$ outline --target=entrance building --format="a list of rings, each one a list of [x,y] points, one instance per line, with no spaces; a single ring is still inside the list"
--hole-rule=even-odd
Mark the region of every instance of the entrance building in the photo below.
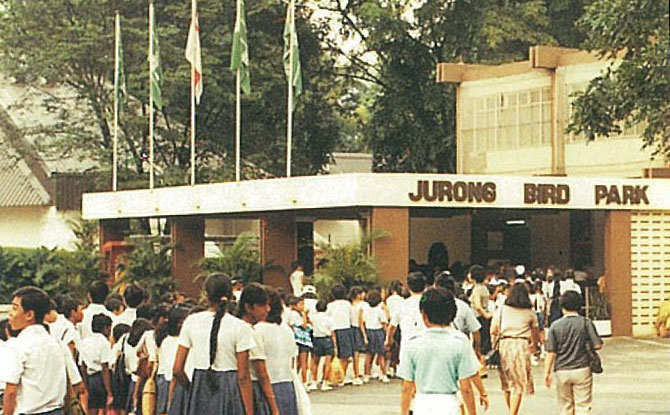
[[[451,263],[484,264],[495,259],[504,259],[533,268],[554,265],[564,268],[578,264],[589,267],[595,275],[606,275],[607,291],[612,304],[612,329],[614,335],[645,335],[651,333],[655,309],[670,293],[670,180],[480,175],[408,174],[375,174],[371,173],[290,178],[86,194],[83,201],[83,218],[100,220],[100,245],[124,239],[131,218],[169,218],[172,241],[176,246],[173,256],[173,273],[181,290],[194,295],[199,288],[192,282],[197,270],[194,264],[204,256],[207,243],[227,232],[224,228],[234,226],[257,234],[263,261],[280,265],[265,275],[265,282],[277,286],[287,286],[290,263],[298,258],[307,260],[315,254],[314,246],[321,242],[344,243],[374,229],[384,229],[390,236],[372,242],[372,250],[380,269],[380,284],[406,277],[411,259],[422,264],[433,242],[442,242],[447,247]]]

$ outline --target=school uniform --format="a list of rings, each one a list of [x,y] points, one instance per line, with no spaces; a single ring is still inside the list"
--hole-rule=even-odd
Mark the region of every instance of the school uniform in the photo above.
[[[82,340],[92,335],[93,335],[92,328],[92,320],[95,315],[102,314],[107,316],[111,318],[114,323],[116,317],[113,313],[106,309],[106,307],[102,304],[90,303],[82,312],[83,316],[81,321],[78,325],[79,332]]]
[[[390,324],[394,327],[400,327],[402,334],[400,345],[401,351],[410,339],[422,333],[425,328],[421,314],[419,305],[421,297],[421,294],[412,294],[411,296],[403,301],[402,306],[398,312],[392,316]]]
[[[136,314],[137,310],[134,308],[127,307],[120,315],[116,316],[113,320],[113,328],[119,324],[125,324],[131,327],[137,318]]]
[[[137,354],[139,348],[139,344],[134,347],[128,343],[128,334],[124,338],[124,343],[122,347],[125,364],[126,374],[130,376],[131,380],[129,386],[128,395],[126,398],[125,408],[126,412],[134,412],[141,413],[141,400],[138,396],[137,409],[133,405],[133,395],[135,388],[135,386],[139,378],[136,373],[139,366],[139,358]]]
[[[460,380],[466,379],[476,374],[479,369],[479,363],[475,355],[468,338],[461,332],[453,328],[427,328],[421,333],[409,339],[402,347],[398,376],[405,380],[414,382],[416,386],[416,394],[414,399],[413,414],[418,415],[430,415],[438,413],[442,415],[456,415],[460,414],[457,394]]]
[[[266,322],[259,322],[253,328],[255,343],[253,360],[264,360],[266,368],[277,404],[281,415],[298,415],[295,389],[293,383],[293,373],[290,362],[298,355],[298,349],[291,330],[282,325]],[[257,376],[252,366],[251,376],[254,381],[254,414],[259,415],[270,415],[271,413],[269,405],[260,385],[257,381]]]
[[[0,382],[10,383],[18,385],[16,400],[16,414],[62,414],[62,410],[66,391],[66,383],[68,375],[72,384],[81,383],[81,378],[71,354],[67,348],[61,345],[51,337],[43,325],[32,325],[23,329],[19,335],[6,345],[5,356],[0,367]]]
[[[74,343],[77,350],[80,342],[80,337],[73,323],[68,320],[64,315],[58,313],[56,321],[48,324],[51,337],[62,345],[69,346],[69,344]]]
[[[256,346],[250,326],[227,312],[223,317],[218,334],[216,357],[211,367],[218,387],[216,391],[211,388],[207,378],[210,367],[210,343],[209,339],[215,313],[211,311],[204,311],[188,316],[184,321],[178,341],[179,345],[189,349],[189,355],[193,355],[193,361],[195,369],[189,393],[186,415],[205,415],[209,414],[226,415],[245,415],[238,384],[237,367],[237,353],[249,351]]]
[[[404,300],[401,296],[397,294],[393,294],[386,298],[385,302],[391,318],[398,313],[402,306]]]
[[[354,351],[353,336],[351,330],[351,305],[349,301],[341,299],[339,300],[335,300],[328,304],[326,313],[333,319],[333,329],[335,333],[339,358],[346,359],[353,357]]]
[[[360,327],[359,321],[360,311],[369,308],[369,304],[365,301],[361,301],[354,305],[351,306],[351,328],[353,339],[354,352],[362,353],[366,353],[366,346],[364,340],[363,334]]]
[[[173,371],[173,367],[176,356],[178,345],[178,340],[177,336],[167,336],[162,342],[157,351],[157,363],[158,365],[156,373],[156,414],[164,414],[168,412],[168,403],[169,385],[172,379]]]
[[[172,396],[169,403],[167,413],[170,415],[184,415],[187,413],[188,395],[188,390],[184,389],[178,381],[175,385]],[[195,370],[193,360],[193,354],[190,352],[186,359],[184,370],[188,379],[192,382],[194,370]],[[170,374],[169,376],[170,382],[172,379],[172,369],[174,365],[174,357],[172,363],[166,366],[165,370]],[[175,349],[174,351],[176,359],[176,353],[178,349],[178,337],[173,337],[175,344]],[[160,360],[164,358],[159,354],[159,366],[160,364]],[[168,393],[169,391],[169,381],[168,383]],[[161,351],[163,346],[161,345]]]
[[[332,340],[332,335],[334,323],[332,318],[325,312],[317,312],[311,317],[313,329],[314,343],[313,354],[318,357],[325,356],[332,356],[334,352],[334,346]]]
[[[370,307],[367,302],[368,306],[362,308],[363,312],[363,317],[368,343],[365,351],[370,354],[384,355],[385,351],[385,333],[382,326],[387,323],[387,317],[381,303],[374,307]]]
[[[9,360],[6,359],[9,359],[11,355],[8,352],[6,348],[6,343],[2,340],[0,338],[0,362],[4,362]],[[3,403],[3,397],[6,385],[4,381],[0,381],[0,413],[2,413]]]
[[[300,352],[311,352],[313,347],[311,328],[309,325],[304,326],[304,319],[300,312],[295,310],[291,310],[288,315],[290,327],[292,328],[294,334],[294,338]]]
[[[89,394],[88,407],[95,409],[105,409],[106,405],[107,392],[104,385],[102,373],[103,364],[108,364],[109,356],[111,352],[111,346],[108,339],[102,333],[94,333],[82,341],[82,346],[80,352],[82,362],[86,365],[87,383]]]

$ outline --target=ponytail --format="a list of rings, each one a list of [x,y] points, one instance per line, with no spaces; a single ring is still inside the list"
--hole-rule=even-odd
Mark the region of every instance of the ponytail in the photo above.
[[[227,310],[228,304],[228,300],[232,295],[232,290],[229,278],[222,274],[213,274],[207,280],[205,284],[205,288],[210,305],[216,305],[216,310],[210,333],[209,342],[210,349],[209,354],[209,367],[206,379],[210,389],[216,392],[219,388],[213,367],[216,356],[218,345],[218,336],[220,329],[222,320]]]

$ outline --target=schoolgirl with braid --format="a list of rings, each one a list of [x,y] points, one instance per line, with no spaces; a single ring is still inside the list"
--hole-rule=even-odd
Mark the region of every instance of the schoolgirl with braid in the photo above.
[[[227,312],[228,303],[232,296],[232,290],[229,278],[222,274],[213,274],[207,278],[204,289],[209,305],[209,309],[188,316],[184,322],[179,336],[177,353],[173,370],[174,378],[189,392],[186,415],[254,415],[252,387],[249,365],[249,352],[256,346],[250,326]],[[191,382],[184,371],[186,360],[190,355],[195,369]]]

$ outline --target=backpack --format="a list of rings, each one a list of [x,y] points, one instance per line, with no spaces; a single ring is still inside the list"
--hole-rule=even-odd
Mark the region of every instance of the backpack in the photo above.
[[[114,370],[111,377],[111,384],[114,400],[112,406],[115,409],[124,409],[126,406],[126,400],[129,393],[131,380],[131,376],[126,373],[125,352],[126,337],[124,337],[119,341],[123,341],[120,355],[117,357]]]

